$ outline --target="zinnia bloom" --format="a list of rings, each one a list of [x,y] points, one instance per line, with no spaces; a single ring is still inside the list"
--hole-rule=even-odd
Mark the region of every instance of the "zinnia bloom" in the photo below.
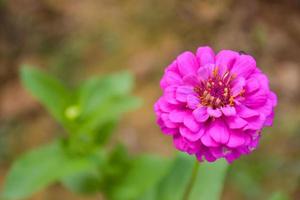
[[[188,51],[181,54],[167,67],[160,83],[163,93],[155,105],[155,110],[157,117],[157,122],[161,128],[162,132],[173,137],[175,147],[179,150],[196,156],[200,162],[204,159],[210,162],[220,158],[225,158],[229,163],[238,158],[243,154],[248,154],[257,147],[263,127],[272,125],[274,114],[274,108],[277,103],[277,96],[269,89],[269,82],[267,76],[257,67],[255,59],[252,56],[229,50],[223,50],[215,55],[214,51],[209,47],[200,47],[195,54]]]

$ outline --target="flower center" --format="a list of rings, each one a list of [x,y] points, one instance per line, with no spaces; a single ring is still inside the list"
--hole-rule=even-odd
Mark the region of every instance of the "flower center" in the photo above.
[[[213,108],[217,108],[222,107],[228,105],[233,106],[234,104],[234,97],[230,95],[230,82],[233,78],[228,71],[223,74],[225,75],[222,76],[218,75],[218,68],[216,67],[213,71],[213,73],[211,77],[210,77],[206,80],[201,82],[199,86],[194,88],[194,89],[197,93],[199,95],[200,101],[203,106],[208,106]]]

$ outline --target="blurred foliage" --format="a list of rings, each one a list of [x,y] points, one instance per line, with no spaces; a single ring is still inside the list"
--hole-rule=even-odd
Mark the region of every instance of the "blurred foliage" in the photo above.
[[[179,153],[177,157],[173,160],[166,175],[161,179],[155,187],[147,191],[143,197],[138,200],[179,200],[183,199],[184,192],[189,183],[189,179],[190,179],[192,175],[192,171],[196,161],[194,157],[187,155],[183,153]],[[221,196],[228,165],[225,160],[220,160],[213,163],[197,163],[197,165],[200,165],[198,169],[196,180],[189,196],[189,200],[197,200],[201,199],[208,200],[219,200]]]
[[[94,167],[87,157],[70,157],[66,155],[61,147],[58,143],[54,143],[49,145],[38,148],[30,152],[25,154],[16,161],[13,166],[7,178],[5,186],[3,195],[5,199],[22,199],[29,196],[33,193],[64,177],[74,174],[80,173],[82,171],[89,171]]]
[[[23,84],[46,108],[68,133],[68,137],[58,139],[53,142],[30,151],[26,153],[16,160],[7,176],[2,195],[6,199],[23,199],[56,182],[60,182],[73,192],[84,194],[94,194],[101,191],[109,200],[136,200],[141,199],[154,200],[158,199],[162,200],[181,199],[190,179],[192,168],[195,158],[187,155],[180,154],[174,160],[148,154],[143,154],[136,156],[130,155],[122,144],[114,145],[112,149],[106,146],[122,113],[135,108],[139,105],[139,100],[129,95],[133,85],[133,79],[129,73],[120,73],[108,76],[92,78],[84,82],[77,88],[67,88],[55,78],[34,68],[26,66],[21,69],[21,77]],[[201,198],[215,200],[219,199],[222,189],[227,166],[224,160],[211,164],[201,164],[195,185],[191,192],[190,200],[195,200]]]
[[[104,166],[105,161],[110,154],[102,149],[101,147],[107,143],[121,114],[135,108],[140,104],[138,99],[129,95],[132,88],[132,84],[133,80],[129,73],[121,73],[109,76],[93,78],[81,84],[78,89],[74,89],[66,88],[60,81],[49,75],[34,68],[25,66],[21,70],[21,77],[23,84],[46,108],[53,116],[65,128],[69,135],[68,137],[60,139],[47,146],[43,146],[23,155],[16,161],[7,177],[3,195],[5,198],[12,199],[24,198],[56,181],[63,180],[72,189],[85,190],[90,188],[77,188],[82,185],[71,185],[69,180],[72,178],[80,182],[91,184],[89,187],[93,186],[93,180],[86,181],[92,171],[98,172],[100,166]],[[110,155],[114,157],[115,153]]]

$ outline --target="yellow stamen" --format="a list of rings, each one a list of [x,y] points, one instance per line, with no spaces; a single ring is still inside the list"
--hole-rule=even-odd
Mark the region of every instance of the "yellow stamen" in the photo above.
[[[218,73],[218,67],[216,66],[213,71],[214,78],[215,77],[217,77]]]

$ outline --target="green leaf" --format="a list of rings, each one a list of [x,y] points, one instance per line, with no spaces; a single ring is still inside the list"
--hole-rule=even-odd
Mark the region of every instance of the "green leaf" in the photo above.
[[[155,186],[156,193],[150,189],[146,195],[148,195],[147,198],[143,197],[138,200],[157,200],[155,199],[164,200],[181,200],[183,197],[186,188],[191,177],[196,157],[180,153],[174,160],[170,169],[167,175],[161,179],[158,185]],[[224,180],[226,174],[226,170],[228,165],[224,160],[220,160],[213,163],[199,163],[198,175],[190,196],[190,200],[197,200],[201,199],[218,200],[222,191]],[[157,196],[154,199],[153,194]]]
[[[107,122],[117,120],[120,116],[122,114],[133,109],[138,107],[140,105],[140,101],[137,98],[128,96],[124,96],[120,97],[116,97],[108,99],[104,102],[102,102],[96,110],[84,119],[81,126],[78,131],[81,132],[89,132],[93,131]]]
[[[88,115],[98,109],[99,106],[108,99],[115,96],[121,96],[129,94],[133,86],[133,77],[128,72],[121,73],[107,76],[95,77],[90,79],[83,83],[79,90],[80,105],[82,109],[82,116]]]
[[[111,199],[116,200],[129,200],[136,199],[156,184],[158,183],[162,176],[166,174],[168,169],[170,165],[169,161],[160,157],[147,155],[144,155],[132,161],[132,165],[129,169],[127,173],[123,177],[118,185],[117,184],[110,195]]]
[[[26,66],[21,68],[21,77],[22,83],[28,91],[30,91],[32,95],[38,99],[48,110],[57,120],[63,123],[65,122],[65,116],[64,118],[65,110],[70,102],[71,96],[70,92],[57,80],[51,76],[37,69]]]
[[[197,178],[191,194],[190,196],[190,200],[208,199],[211,200],[219,200],[221,195],[227,170],[228,166],[229,166],[225,160],[219,160],[212,163],[205,162],[203,163],[198,163],[200,164]]]
[[[63,182],[64,186],[68,188],[70,190],[76,193],[87,195],[95,194],[95,193],[99,192],[100,189],[99,186],[101,182],[100,183],[100,178],[98,173],[96,172],[98,171],[87,171],[77,174],[73,174],[75,175],[64,178],[62,182]]]
[[[117,125],[117,122],[119,121],[113,121],[113,120],[104,124],[98,129],[100,130],[96,130],[94,136],[95,143],[99,145],[103,145],[108,142],[111,136]]]
[[[17,160],[13,165],[6,178],[4,189],[2,194],[5,199],[23,199],[44,188],[48,186],[48,185],[65,177],[74,175],[83,171],[91,170],[94,166],[94,164],[90,159],[77,157],[70,157],[66,155],[62,148],[60,144],[56,142],[52,144],[41,147],[26,153]]]
[[[101,189],[100,184],[101,186],[101,181],[103,178],[102,170],[104,165],[106,164],[107,155],[106,152],[102,151],[95,151],[88,156],[91,162],[93,162],[94,166],[95,167],[88,168],[70,176],[65,177],[61,179],[61,181],[65,187],[66,187],[73,192],[85,195],[91,195],[96,193],[100,191]]]
[[[79,100],[79,105],[81,109],[81,115],[78,121],[83,125],[76,131],[81,132],[90,132],[94,131],[100,127],[104,124],[110,121],[114,121],[118,119],[120,115],[127,111],[131,110],[137,107],[140,103],[138,99],[134,97],[128,96],[131,90],[133,85],[133,79],[130,73],[120,73],[119,74],[109,75],[111,76],[97,77],[93,78],[85,82],[80,88],[78,92]]]
[[[190,176],[191,176],[195,158],[193,156],[189,156],[182,153],[179,153],[172,163],[172,165],[167,175],[165,176],[157,187],[158,193],[157,192],[158,198],[158,199],[165,200],[181,200],[187,184],[188,184]]]

